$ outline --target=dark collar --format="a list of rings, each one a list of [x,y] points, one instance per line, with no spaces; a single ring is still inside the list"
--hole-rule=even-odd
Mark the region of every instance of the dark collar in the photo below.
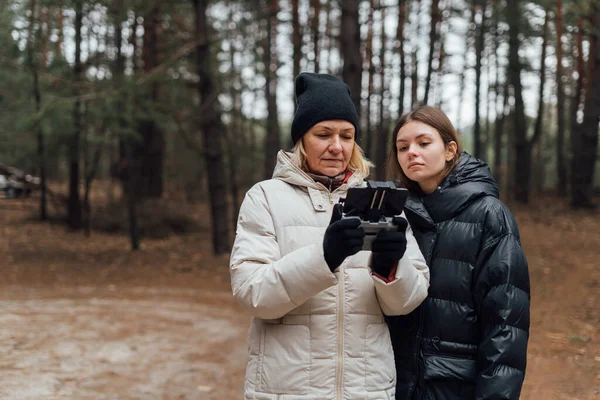
[[[332,192],[339,187],[346,181],[347,177],[347,172],[343,172],[337,176],[331,177],[311,173],[307,171],[307,174],[317,182],[321,183]]]
[[[479,198],[487,196],[498,197],[498,187],[492,176],[487,164],[465,152],[463,152],[456,166],[433,193],[427,195],[423,194],[412,193],[406,204],[406,209],[410,211],[416,220],[415,224],[420,224],[424,227],[433,226],[438,222],[448,220],[454,217]]]

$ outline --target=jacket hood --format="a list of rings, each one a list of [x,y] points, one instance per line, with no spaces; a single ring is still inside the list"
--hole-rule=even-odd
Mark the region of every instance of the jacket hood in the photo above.
[[[500,197],[497,184],[493,178],[489,167],[486,163],[474,157],[467,152],[463,152],[456,166],[435,191],[428,195],[421,195],[412,193],[407,202],[407,208],[422,218],[427,225],[453,218],[475,201],[486,196]]]
[[[287,183],[297,186],[311,188],[323,191],[324,185],[317,182],[304,171],[298,167],[295,162],[295,154],[280,150],[277,155],[277,161],[272,178],[281,180]],[[352,174],[344,186],[349,187],[358,185],[364,179],[356,174]]]

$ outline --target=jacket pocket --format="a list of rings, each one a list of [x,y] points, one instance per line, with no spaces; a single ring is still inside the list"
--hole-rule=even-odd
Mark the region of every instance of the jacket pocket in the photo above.
[[[383,323],[369,324],[366,329],[365,352],[365,387],[367,391],[380,391],[395,387],[395,377],[396,379],[394,357],[391,345],[389,330],[387,325],[384,321]]]
[[[424,379],[456,379],[462,381],[475,382],[477,377],[477,365],[476,360],[455,356],[432,354],[423,354],[424,366]]]
[[[307,325],[263,324],[264,333],[259,360],[260,373],[259,390],[266,393],[283,394],[308,394],[310,386],[310,377],[309,373],[310,363],[310,331]]]

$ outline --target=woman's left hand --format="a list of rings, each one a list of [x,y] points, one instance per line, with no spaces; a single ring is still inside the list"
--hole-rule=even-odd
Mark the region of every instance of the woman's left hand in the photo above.
[[[371,268],[373,272],[383,277],[388,277],[392,270],[403,256],[406,250],[407,245],[406,234],[408,223],[406,219],[402,217],[395,217],[393,222],[398,228],[394,231],[380,231],[373,242],[372,247],[372,253]]]

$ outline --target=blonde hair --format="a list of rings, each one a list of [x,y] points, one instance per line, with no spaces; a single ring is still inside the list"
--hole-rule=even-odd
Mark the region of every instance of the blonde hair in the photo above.
[[[370,175],[370,171],[375,165],[365,157],[363,149],[355,142],[347,169],[349,170],[362,179],[366,178]],[[299,140],[294,146],[291,151],[294,154],[293,161],[297,167],[306,172],[311,172],[307,162],[307,155],[302,140]]]

